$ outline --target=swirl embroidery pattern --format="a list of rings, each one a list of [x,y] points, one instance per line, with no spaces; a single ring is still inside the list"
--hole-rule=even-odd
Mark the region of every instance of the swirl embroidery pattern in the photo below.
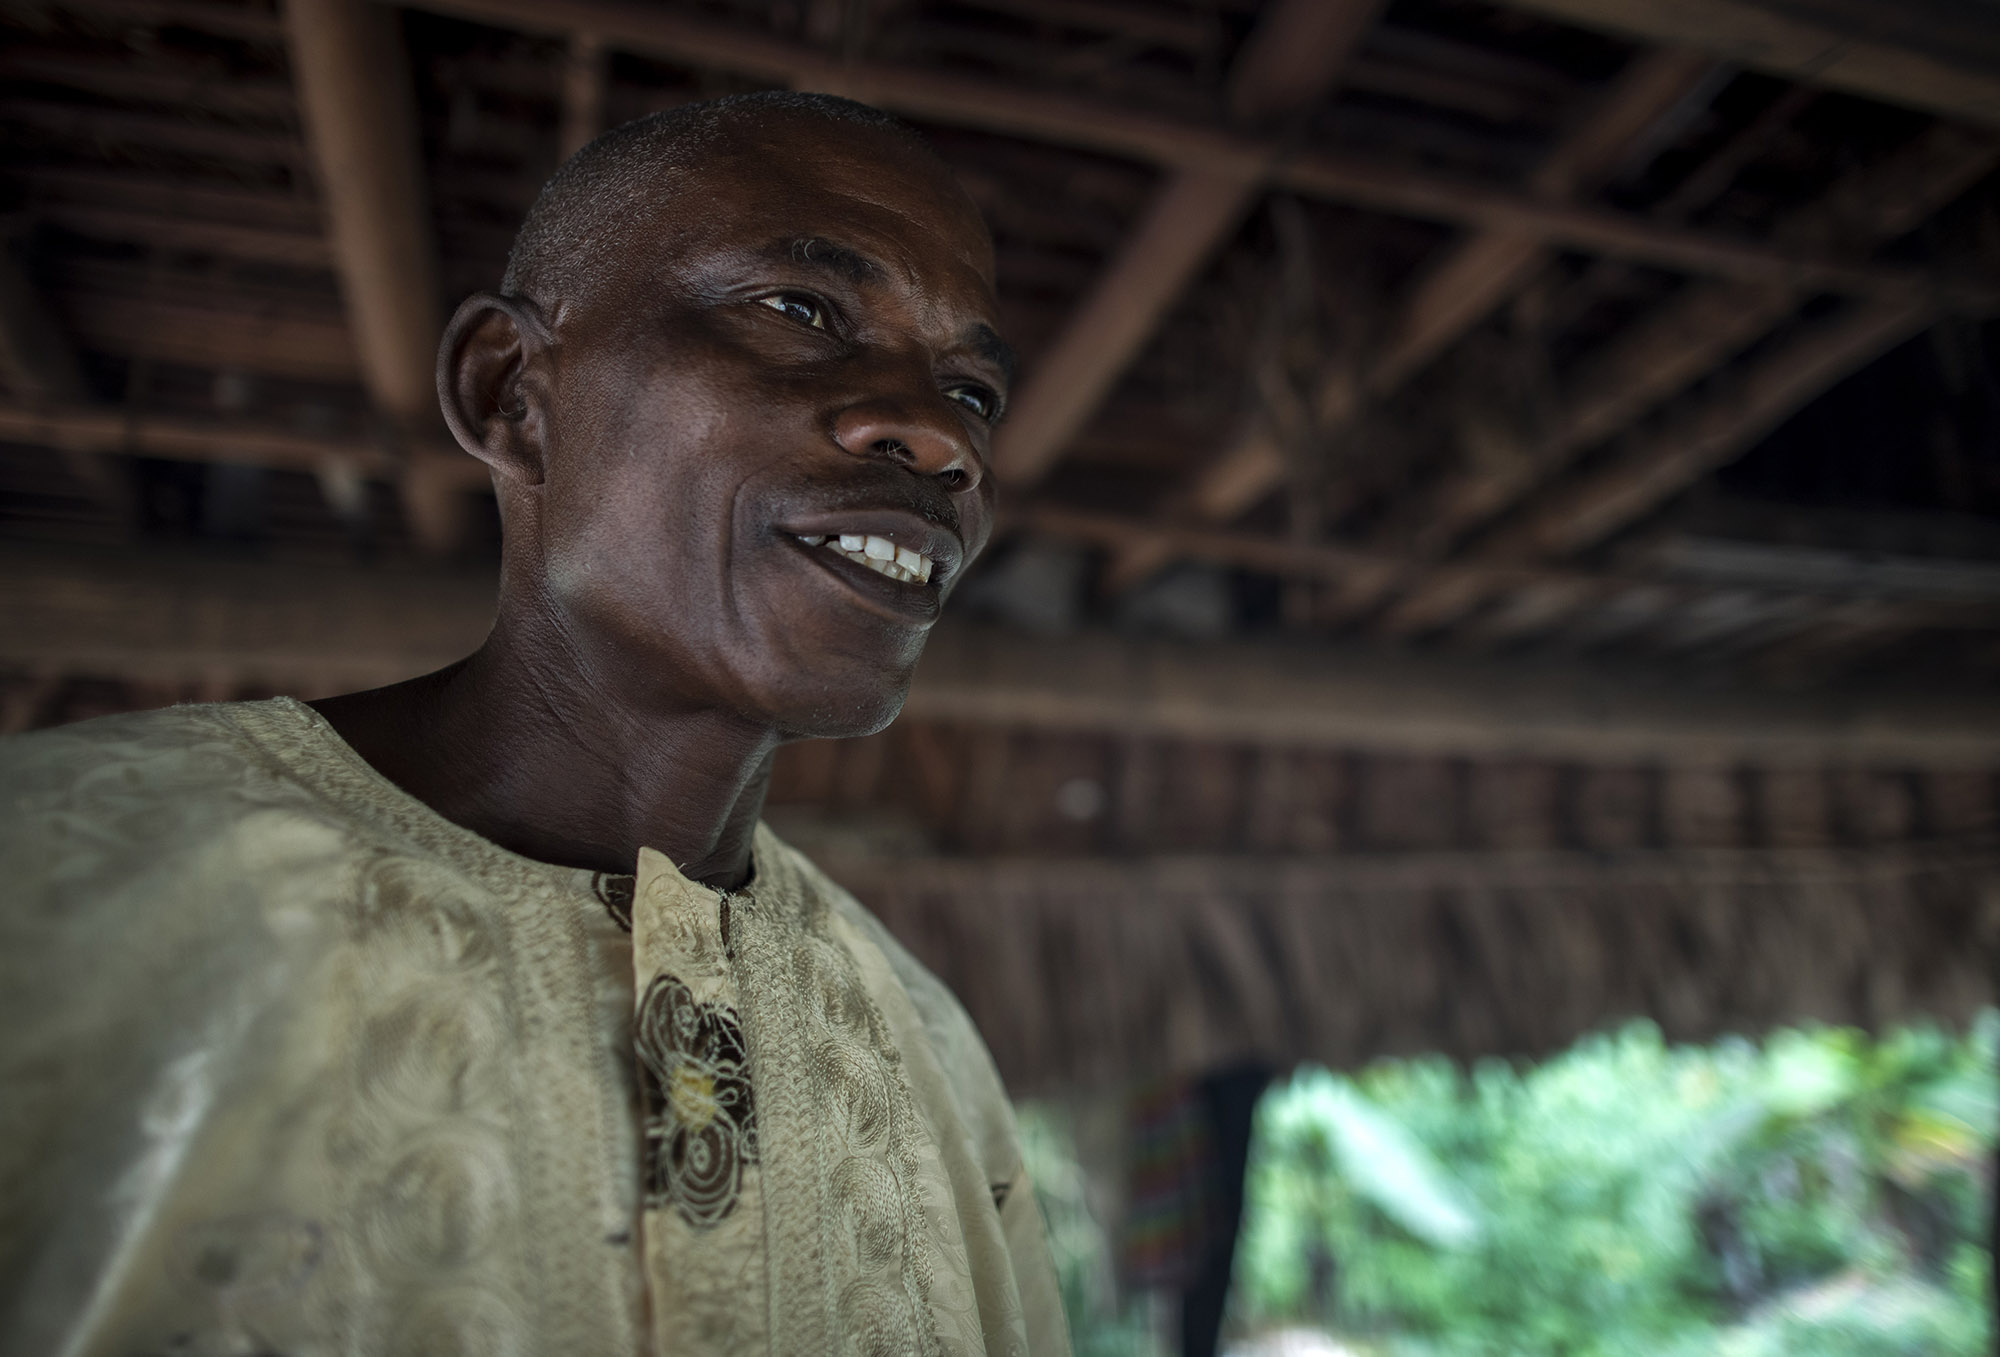
[[[737,1014],[727,1005],[697,1001],[688,986],[674,976],[662,974],[652,979],[638,1009],[635,1038],[642,1068],[644,1108],[644,1185],[648,1208],[661,1210],[671,1201],[688,1224],[701,1229],[727,1218],[738,1201],[744,1168],[758,1161],[758,1145],[745,1039]]]
[[[591,889],[621,930],[629,934],[633,932],[632,914],[635,896],[635,877],[630,874],[614,874],[600,871],[593,873]]]

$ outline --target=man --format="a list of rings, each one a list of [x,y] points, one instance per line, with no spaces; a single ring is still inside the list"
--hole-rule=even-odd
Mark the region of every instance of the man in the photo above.
[[[4,924],[0,924],[0,1341],[8,1353],[1061,1353],[1067,1346],[1046,1247],[998,1078],[961,1009],[861,907],[758,825],[773,752],[785,740],[874,732],[898,712],[929,625],[992,525],[987,456],[1012,364],[996,330],[991,247],[975,210],[923,145],[882,114],[836,99],[768,94],[696,106],[612,131],[558,172],[522,227],[503,288],[462,305],[441,345],[438,389],[453,435],[491,467],[504,526],[503,579],[494,631],[475,655],[433,676],[329,701],[184,708],[40,733],[0,748]]]

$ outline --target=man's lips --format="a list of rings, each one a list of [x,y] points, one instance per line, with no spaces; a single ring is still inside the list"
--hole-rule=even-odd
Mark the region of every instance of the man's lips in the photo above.
[[[853,555],[838,549],[836,538],[824,539],[813,545],[817,535],[794,536],[787,534],[778,538],[830,576],[850,599],[868,611],[902,626],[914,624],[925,627],[936,621],[942,610],[942,590],[936,585],[937,572],[934,567],[931,584],[886,574],[877,562],[854,559]]]

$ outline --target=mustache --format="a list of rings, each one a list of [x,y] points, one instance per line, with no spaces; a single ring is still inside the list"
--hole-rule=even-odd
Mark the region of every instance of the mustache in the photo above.
[[[965,535],[961,506],[951,494],[929,480],[890,470],[887,474],[865,470],[834,480],[820,480],[784,496],[778,510],[783,513],[894,510],[911,513],[943,528],[964,543]]]

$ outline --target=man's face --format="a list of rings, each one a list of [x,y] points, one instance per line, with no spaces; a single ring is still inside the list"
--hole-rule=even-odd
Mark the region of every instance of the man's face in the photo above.
[[[992,527],[993,487],[986,464],[1012,361],[997,334],[990,244],[974,209],[933,164],[874,129],[772,117],[732,131],[732,151],[706,160],[642,221],[588,296],[561,300],[549,318],[554,337],[547,461],[539,519],[546,583],[595,678],[644,703],[730,709],[790,736],[850,735],[879,729],[897,714],[929,626]]]

